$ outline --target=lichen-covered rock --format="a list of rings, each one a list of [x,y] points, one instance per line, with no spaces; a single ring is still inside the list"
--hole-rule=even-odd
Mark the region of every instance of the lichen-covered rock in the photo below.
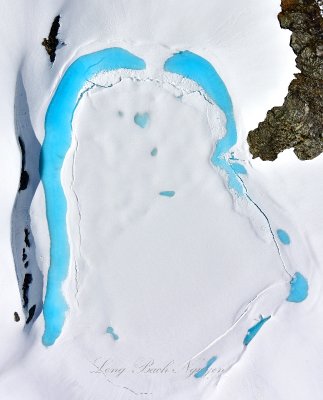
[[[303,160],[314,158],[323,152],[323,20],[320,10],[323,4],[323,0],[281,0],[282,11],[278,16],[281,27],[292,30],[290,45],[297,56],[296,65],[301,72],[297,74],[290,84],[284,103],[281,107],[275,107],[268,112],[265,120],[254,130],[249,133],[248,140],[250,151],[254,158],[259,157],[264,160],[274,160],[281,151],[292,147],[297,157]]]

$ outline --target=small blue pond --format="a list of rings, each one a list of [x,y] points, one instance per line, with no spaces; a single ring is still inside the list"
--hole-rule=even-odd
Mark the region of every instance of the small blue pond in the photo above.
[[[308,294],[308,282],[304,276],[300,273],[296,272],[292,279],[290,283],[290,292],[288,298],[287,296],[287,301],[292,302],[298,303],[303,301],[307,298]]]
[[[109,326],[106,330],[106,333],[110,334],[115,341],[119,340],[119,336],[115,333],[113,327]]]
[[[175,191],[162,191],[158,194],[160,194],[160,196],[169,197],[170,197],[170,198],[175,196]]]
[[[139,127],[144,128],[146,127],[149,121],[149,113],[145,112],[147,113],[136,113],[134,117],[134,121]]]
[[[281,229],[279,229],[276,231],[279,239],[284,245],[289,245],[291,242],[290,238],[287,232]]]

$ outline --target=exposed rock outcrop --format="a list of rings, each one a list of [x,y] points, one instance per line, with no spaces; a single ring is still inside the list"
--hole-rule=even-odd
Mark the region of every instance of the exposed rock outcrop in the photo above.
[[[273,108],[268,112],[264,121],[254,130],[249,133],[248,140],[250,151],[254,158],[259,157],[264,160],[274,160],[281,151],[292,148],[299,159],[304,160],[312,159],[323,152],[323,19],[320,9],[323,5],[323,0],[281,0],[282,11],[278,15],[281,28],[292,30],[290,45],[297,56],[296,65],[300,72],[296,74],[289,86],[288,93],[282,106]]]
[[[42,44],[45,48],[49,56],[52,63],[55,61],[56,55],[56,49],[59,43],[59,41],[57,37],[60,25],[59,20],[60,22],[60,15],[56,16],[53,22],[49,33],[48,38],[44,38]]]

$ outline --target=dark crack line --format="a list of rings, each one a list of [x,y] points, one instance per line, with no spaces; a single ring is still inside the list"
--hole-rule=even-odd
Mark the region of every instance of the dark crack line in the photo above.
[[[283,267],[283,268],[288,275],[292,278],[292,275],[288,270],[284,261],[278,244],[274,233],[269,219],[265,212],[262,209],[251,197],[248,192],[248,190],[244,182],[240,176],[235,172],[233,168],[232,169],[232,170],[236,177],[239,179],[243,186],[245,190],[245,195],[248,199],[258,210],[263,216],[264,217],[266,221],[272,237],[274,243],[276,248]]]
[[[194,90],[186,89],[184,87],[180,87],[180,88],[173,82],[156,78],[151,78],[147,77],[143,78],[140,78],[136,76],[127,76],[125,77],[120,77],[118,81],[107,85],[103,85],[96,83],[91,80],[88,79],[87,82],[97,87],[102,88],[110,88],[118,84],[127,79],[132,81],[135,82],[151,82],[156,83],[160,86],[163,86],[163,84],[167,84],[184,93],[188,95],[196,93],[203,97],[205,101],[212,105],[217,105],[209,99],[207,95],[203,91],[198,89]],[[185,81],[182,78],[181,82]]]
[[[192,360],[198,357],[204,353],[206,351],[223,339],[233,331],[241,321],[248,313],[253,305],[257,300],[263,296],[265,296],[267,292],[280,285],[281,284],[277,283],[270,286],[269,286],[257,294],[246,304],[243,311],[232,325],[223,333],[217,337],[202,350],[190,358],[190,360]],[[188,361],[187,361],[182,365],[184,366]],[[274,315],[274,313],[271,314]]]
[[[99,367],[95,364],[96,361],[100,359],[100,358],[97,359],[93,361],[95,362],[91,362],[91,365],[97,369],[93,371],[90,371],[91,374],[102,374],[108,382],[112,384],[114,386],[119,388],[124,389],[136,396],[143,395],[151,395],[154,393],[144,392],[137,392],[126,386],[117,384],[109,379],[105,371],[101,369],[103,368],[101,367],[103,366]]]
[[[79,201],[79,199],[74,187],[75,179],[75,160],[78,147],[78,141],[76,136],[75,134],[76,146],[75,150],[73,154],[72,173],[72,182],[70,187],[72,190],[74,194],[76,201],[79,220],[78,224],[79,244],[80,244],[79,249],[80,255],[81,257],[81,245],[82,241],[81,228],[81,219],[82,219]],[[79,272],[77,262],[75,261],[74,265],[75,271],[75,298],[77,302],[78,306],[79,304],[78,300],[79,284],[78,280]]]
[[[72,181],[70,187],[75,197],[76,201],[79,220],[78,224],[79,246],[79,254],[81,259],[83,259],[81,249],[82,238],[81,227],[81,222],[82,218],[79,199],[74,187],[75,181],[75,161],[76,155],[79,145],[79,143],[76,135],[74,135],[76,142],[76,147],[73,153],[72,170]],[[76,260],[74,263],[75,278],[74,276],[75,282],[75,291],[74,296],[78,306],[79,306],[78,296],[79,292],[79,270]],[[76,109],[84,95],[94,87],[94,83],[92,85],[81,92],[79,96],[73,111],[71,121],[71,131],[73,131],[72,123],[73,123],[74,116]]]

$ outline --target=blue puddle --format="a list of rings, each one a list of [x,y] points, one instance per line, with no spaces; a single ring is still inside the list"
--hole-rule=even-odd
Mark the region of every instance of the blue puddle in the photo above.
[[[265,318],[261,317],[261,320],[256,324],[249,329],[243,341],[243,344],[246,346],[250,343],[259,331],[263,326],[271,317],[271,316]]]
[[[217,359],[216,355],[215,357],[214,355],[212,358],[208,360],[205,367],[201,369],[197,372],[194,375],[195,378],[200,378],[204,376],[212,365]]]
[[[245,193],[242,185],[234,170],[226,159],[225,156],[237,140],[237,134],[231,99],[224,83],[216,71],[210,63],[203,58],[189,51],[182,51],[169,58],[164,65],[164,70],[168,72],[175,73],[192,80],[196,82],[221,109],[224,113],[226,117],[226,135],[217,142],[214,152],[211,157],[211,162],[216,166],[224,170],[228,176],[228,186],[241,196]]]
[[[45,193],[47,218],[50,237],[50,262],[45,299],[43,308],[45,323],[45,331],[42,339],[44,345],[48,346],[53,344],[60,334],[64,323],[67,305],[62,292],[62,285],[68,273],[69,255],[70,257],[66,225],[66,219],[67,205],[60,178],[61,168],[67,152],[71,144],[72,121],[74,112],[81,97],[81,92],[84,84],[96,74],[102,71],[109,71],[123,68],[141,70],[145,68],[145,62],[127,51],[120,48],[110,48],[80,57],[70,65],[63,76],[49,105],[45,119],[45,137],[42,148],[40,162],[40,171]]]
[[[279,239],[284,245],[289,245],[291,242],[290,238],[287,232],[281,229],[278,229],[276,232]]]
[[[150,117],[149,118],[149,113],[136,113],[134,117],[134,121],[139,127],[144,128],[146,127],[149,121]]]
[[[110,334],[115,341],[119,340],[119,336],[115,333],[113,327],[109,326],[106,330],[106,333]]]
[[[150,154],[152,154],[150,155],[154,157],[157,156],[158,152],[158,149],[156,147],[152,149]]]
[[[175,196],[175,191],[163,191],[158,194],[165,197],[170,197],[170,198]]]
[[[296,272],[290,282],[290,292],[288,298],[287,296],[287,301],[292,302],[298,303],[303,301],[307,298],[308,294],[308,282],[304,276],[300,273]]]

